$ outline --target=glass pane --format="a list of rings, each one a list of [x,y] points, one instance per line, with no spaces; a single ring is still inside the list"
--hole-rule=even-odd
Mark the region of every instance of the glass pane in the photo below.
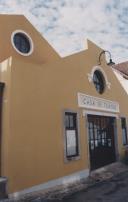
[[[70,128],[73,128],[74,126],[74,120],[73,122],[74,116],[72,115],[69,116],[70,122]]]
[[[123,145],[126,145],[127,143],[127,132],[126,123],[126,119],[125,118],[121,118],[122,134]]]
[[[20,52],[24,53],[28,53],[30,50],[30,44],[28,39],[24,34],[20,33],[16,33],[14,36],[14,39],[13,40],[16,47]]]
[[[112,146],[111,139],[108,139],[108,146],[111,147]]]
[[[127,140],[126,136],[127,136],[125,128],[123,128],[122,131],[123,140],[123,144],[126,145],[127,144]]]
[[[98,147],[98,140],[95,140],[95,147]]]
[[[93,78],[93,82],[98,93],[99,92],[100,94],[103,93],[104,89],[104,78],[102,74],[99,70],[96,70],[94,73]]]
[[[91,140],[94,139],[93,134],[93,129],[90,129],[89,132],[89,137]]]
[[[69,116],[67,115],[65,115],[65,124],[66,128],[69,128]]]
[[[93,128],[93,123],[91,122],[89,122],[89,127],[92,128]]]
[[[105,142],[103,138],[102,140],[102,146],[106,145],[105,144]]]
[[[89,142],[92,144],[90,146],[91,150],[94,150],[94,141]]]
[[[68,130],[66,131],[67,141],[67,156],[71,156],[76,155],[76,145],[77,147],[76,142],[76,131],[74,130]]]
[[[98,146],[101,146],[101,139],[99,139],[98,142]]]
[[[108,140],[104,139],[104,145],[107,146],[107,141]]]
[[[103,131],[102,134],[102,138],[105,138],[105,135]]]

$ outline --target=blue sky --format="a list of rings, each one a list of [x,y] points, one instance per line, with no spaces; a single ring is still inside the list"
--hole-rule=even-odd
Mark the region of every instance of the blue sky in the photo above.
[[[0,13],[17,14],[24,14],[31,22],[42,34],[56,50],[62,56],[70,55],[81,50],[85,49],[86,45],[86,38],[90,39],[102,48],[111,52],[113,60],[117,63],[123,62],[128,60],[128,0],[0,0]]]

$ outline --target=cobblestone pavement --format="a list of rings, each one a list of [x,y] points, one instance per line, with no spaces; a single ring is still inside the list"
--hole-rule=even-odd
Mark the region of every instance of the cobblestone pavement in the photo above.
[[[128,171],[124,171],[126,172],[117,175],[106,181],[104,181],[100,183],[98,183],[93,186],[89,188],[76,193],[64,198],[61,202],[109,202],[128,202]]]
[[[61,186],[48,190],[36,192],[29,194],[27,194],[18,199],[2,200],[2,202],[109,202],[107,201],[114,202],[128,202],[128,167],[121,163],[117,162],[101,169],[97,170],[94,172],[92,172],[89,178],[68,186]]]

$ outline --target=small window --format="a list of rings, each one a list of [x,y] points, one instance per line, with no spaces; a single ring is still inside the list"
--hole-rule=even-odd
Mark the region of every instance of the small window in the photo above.
[[[104,92],[105,86],[105,80],[102,73],[98,70],[96,70],[93,75],[93,82],[96,89],[98,93],[102,94]]]
[[[125,118],[121,118],[121,123],[122,131],[122,135],[123,145],[126,145],[127,143],[127,133],[126,120]]]
[[[79,156],[79,150],[78,139],[78,135],[77,118],[77,113],[69,112],[65,112],[65,117],[64,115],[65,123],[65,141],[66,145],[65,143],[66,149],[65,147],[66,157],[68,159],[73,159],[71,158]]]
[[[11,37],[11,41],[14,49],[20,54],[24,56],[27,56],[31,54],[33,50],[33,43],[31,37],[25,32],[21,30],[17,30],[13,32]]]
[[[14,36],[13,41],[15,46],[20,52],[25,53],[29,53],[30,49],[30,44],[29,39],[24,35],[26,34],[20,33],[16,33]]]

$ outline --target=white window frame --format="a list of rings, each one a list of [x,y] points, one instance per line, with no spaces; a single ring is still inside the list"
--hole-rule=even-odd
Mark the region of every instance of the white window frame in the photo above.
[[[96,70],[101,72],[103,76],[105,81],[104,86],[105,84],[105,88],[107,87],[109,90],[111,88],[111,84],[108,80],[107,76],[105,72],[101,66],[94,66],[91,71],[91,72],[87,74],[88,78],[88,79],[90,83],[93,82],[93,77],[94,73]],[[106,89],[104,89],[104,90],[105,90]]]
[[[11,37],[11,43],[16,52],[23,56],[28,56],[32,54],[34,49],[34,45],[32,39],[28,33],[22,30],[16,30],[12,32]],[[24,35],[29,41],[30,45],[30,51],[27,53],[23,53],[17,49],[17,48],[14,43],[14,38],[16,34],[17,34],[20,33]]]

